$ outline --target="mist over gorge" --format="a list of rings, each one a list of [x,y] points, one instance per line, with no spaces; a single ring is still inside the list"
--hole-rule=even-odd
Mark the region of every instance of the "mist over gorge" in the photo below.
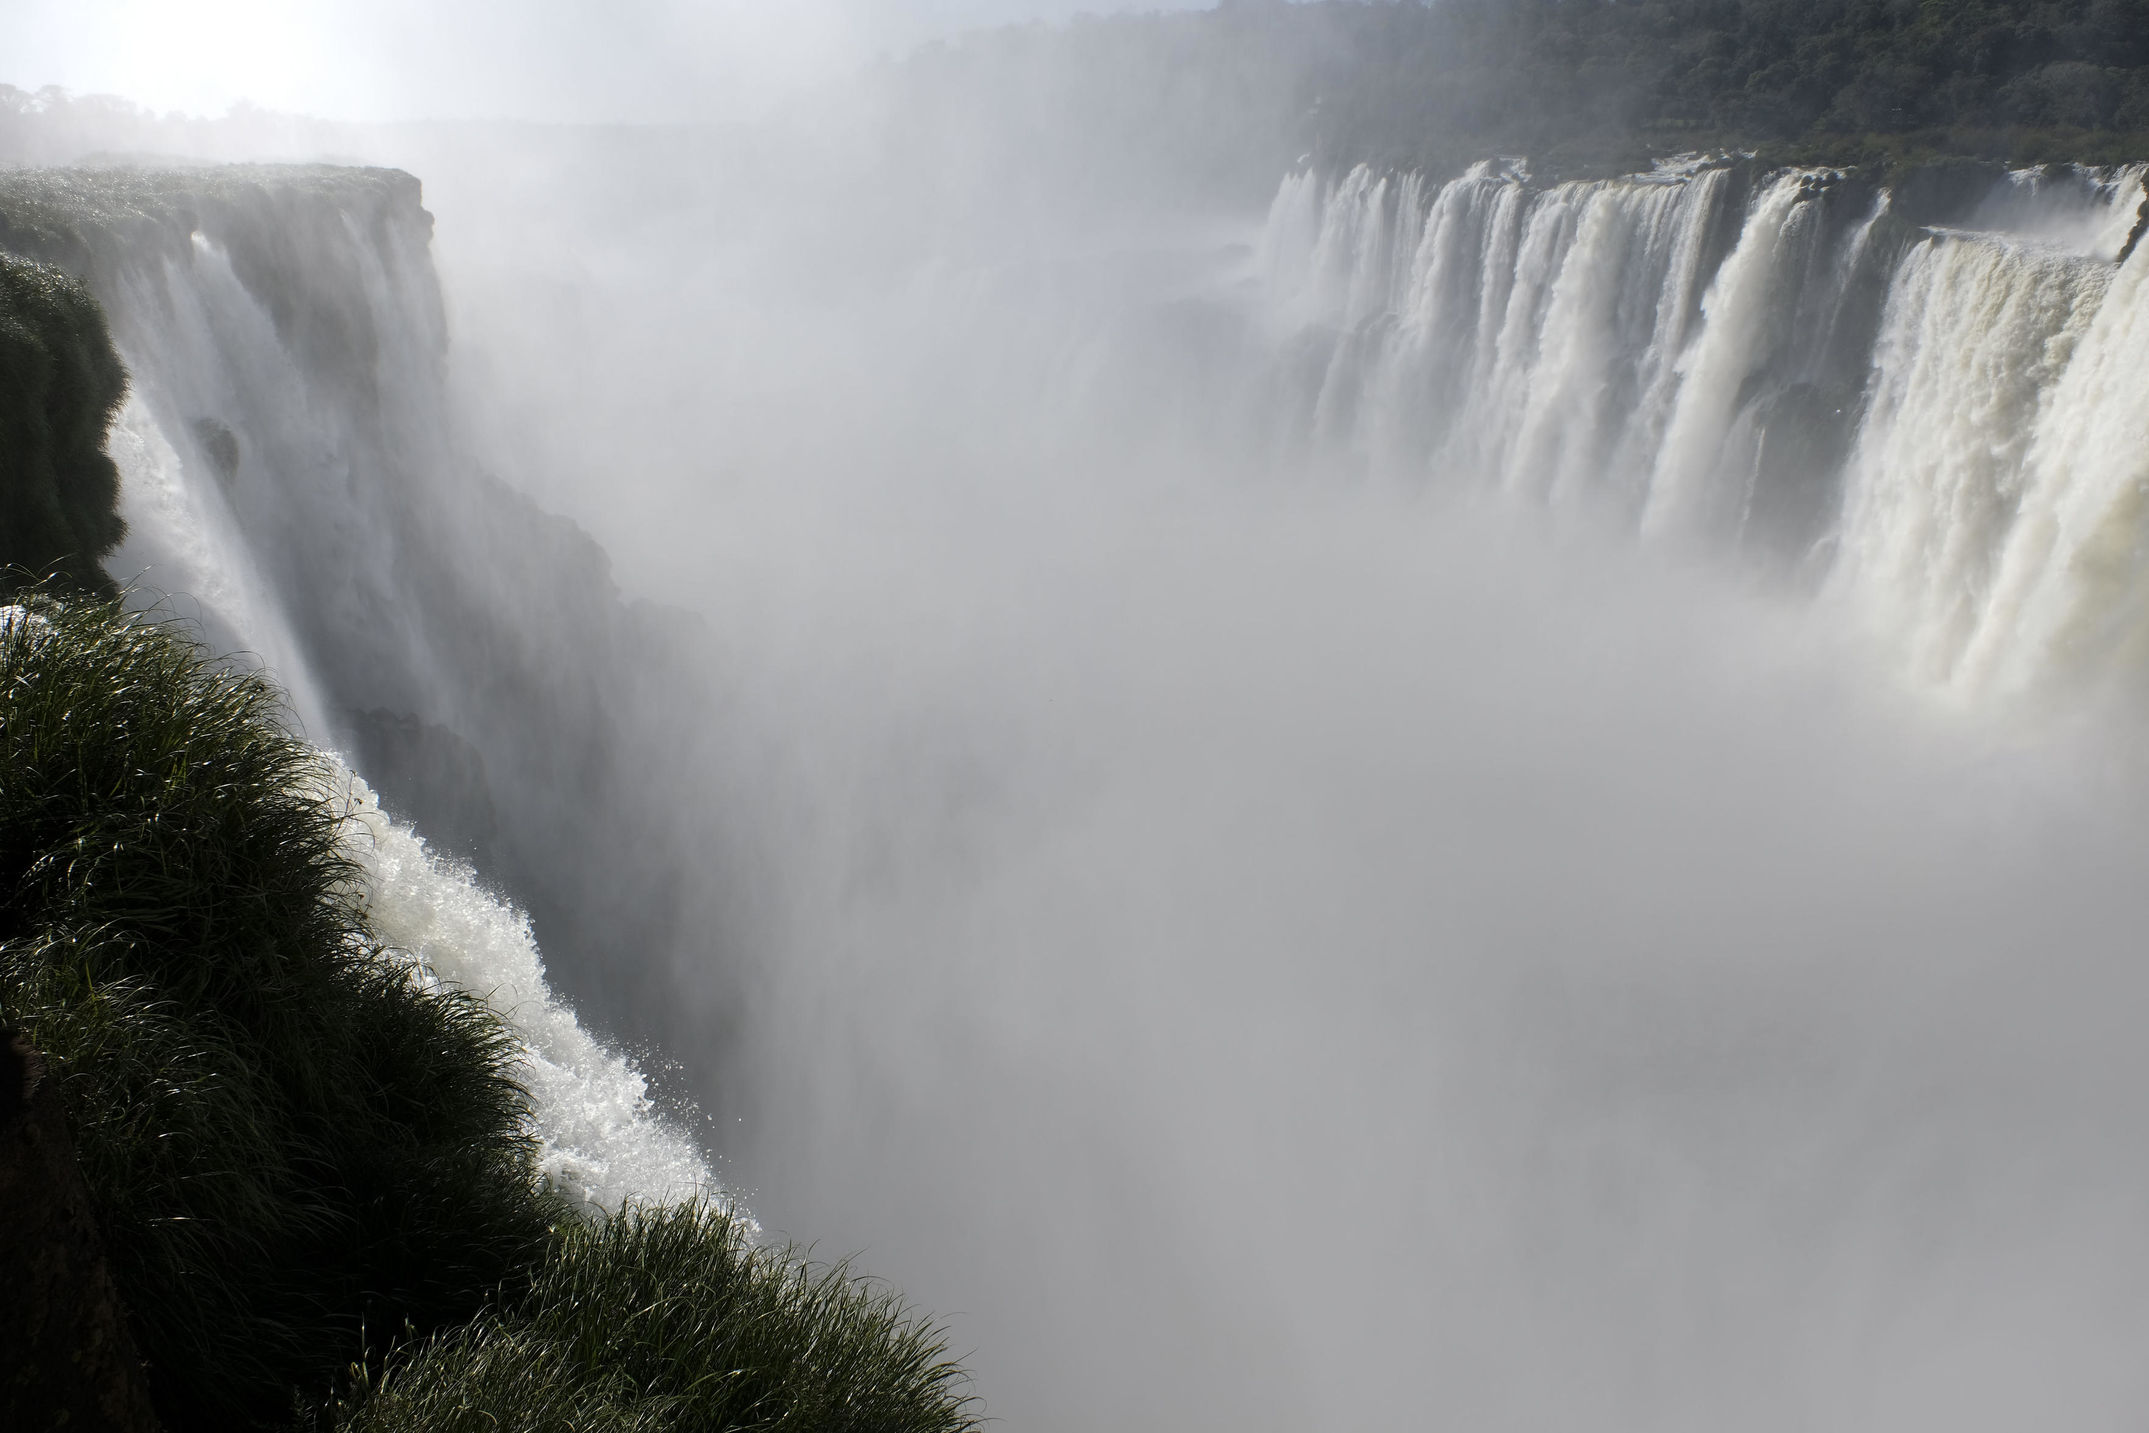
[[[135,384],[112,441],[132,537],[113,561],[285,681],[309,736],[342,751],[396,814],[533,917],[550,979],[593,1029],[635,1052],[763,1225],[848,1253],[948,1320],[991,1415],[1023,1428],[2122,1426],[2140,1410],[2149,1262],[2142,1121],[2141,484],[2149,472],[2139,165],[1829,164],[1740,151],[1531,158],[1489,136],[1468,156],[1308,143],[1300,107],[1127,80],[1139,103],[1083,126],[1034,49],[1153,45],[1160,74],[1197,18],[1014,32],[949,46],[754,127],[272,124],[257,119],[65,141],[50,115],[15,157],[85,168],[0,172],[0,244],[87,276]],[[336,158],[407,170],[135,168],[160,148],[249,161]]]

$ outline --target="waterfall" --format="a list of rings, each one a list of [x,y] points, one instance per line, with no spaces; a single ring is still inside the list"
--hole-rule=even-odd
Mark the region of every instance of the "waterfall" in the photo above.
[[[1314,449],[1408,481],[1474,485],[1552,506],[1607,512],[1648,539],[1736,548],[1787,564],[1851,605],[1922,680],[1963,691],[2022,690],[2055,666],[2104,673],[2136,663],[2146,630],[2138,487],[2149,471],[2149,388],[2139,361],[2141,263],[2116,264],[2144,197],[2143,170],[2034,169],[2001,175],[1960,214],[1903,214],[1888,191],[1832,170],[1755,173],[1749,163],[1684,160],[1624,178],[1537,185],[1519,160],[1482,164],[1442,186],[1362,167],[1331,183],[1304,171],[1282,183],[1261,242],[1262,327],[1275,373],[1315,374],[1285,410]]]
[[[2107,659],[2138,667],[2149,632],[2149,600],[2142,559],[2144,485],[2149,482],[2149,370],[2142,361],[2149,344],[2149,306],[2144,263],[2137,255],[2114,277],[2038,412],[2023,466],[2020,501],[2000,547],[1992,593],[1968,656],[1972,676],[1990,671],[2017,684],[2027,681],[2045,656],[2067,661]]]
[[[1837,582],[1901,640],[1916,671],[1935,682],[1952,681],[1983,627],[2000,557],[2022,512],[2029,449],[2070,361],[2109,287],[2105,270],[2061,255],[1969,238],[1934,236],[1912,248],[1896,276],[1874,360],[1868,412],[1849,468]]]
[[[430,977],[485,998],[514,1027],[523,1048],[521,1077],[531,1096],[542,1172],[563,1192],[613,1213],[628,1199],[667,1203],[713,1187],[713,1179],[692,1141],[657,1117],[643,1076],[624,1057],[600,1045],[553,994],[526,916],[482,889],[471,869],[437,858],[412,828],[389,817],[364,781],[345,769],[337,782],[348,794],[347,848],[361,870],[366,904],[375,932],[396,952],[417,962]]]
[[[211,649],[260,664],[287,694],[300,733],[351,763],[352,841],[380,936],[442,979],[490,999],[522,1034],[547,1171],[561,1187],[606,1208],[709,1184],[691,1141],[655,1116],[640,1073],[597,1041],[553,991],[554,981],[599,1027],[651,1042],[668,1032],[629,1019],[636,985],[619,974],[628,952],[654,969],[694,934],[679,917],[680,871],[700,849],[675,809],[648,797],[663,775],[629,763],[622,751],[670,750],[690,762],[695,688],[667,658],[685,639],[677,621],[621,603],[594,542],[484,474],[466,450],[446,395],[445,324],[417,182],[394,171],[243,167],[192,171],[20,171],[0,182],[0,219],[34,216],[55,260],[81,271],[105,308],[131,387],[109,437],[130,537],[107,565],[141,604],[194,622]]]
[[[146,382],[137,376],[109,432],[107,447],[120,473],[129,535],[107,566],[140,597],[170,603],[165,593],[179,594],[176,614],[194,621],[212,648],[252,652],[285,692],[301,729],[317,733],[330,730],[328,711],[279,602],[238,535],[222,493],[214,482],[201,480],[205,459],[190,465],[145,398]]]

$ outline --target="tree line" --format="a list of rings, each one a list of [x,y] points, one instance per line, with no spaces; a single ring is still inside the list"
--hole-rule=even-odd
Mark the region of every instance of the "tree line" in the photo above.
[[[975,147],[986,132],[1058,178],[1204,185],[1249,194],[1301,159],[1333,166],[1364,161],[1450,172],[1489,154],[1527,154],[1552,172],[1613,168],[1685,149],[1752,148],[1788,159],[1842,163],[1964,155],[2021,162],[2149,158],[2149,0],[1319,0],[1227,0],[1211,11],[1009,27],[930,47],[889,69],[899,128],[911,142]]]

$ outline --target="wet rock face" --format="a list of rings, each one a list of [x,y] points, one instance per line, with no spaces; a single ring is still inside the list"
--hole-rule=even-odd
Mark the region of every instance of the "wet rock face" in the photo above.
[[[2149,232],[2149,193],[2145,197],[2138,209],[2135,222],[2118,256],[2118,262],[2123,266],[2139,246],[2146,232]]]
[[[42,1061],[18,1032],[0,1031],[0,1428],[66,1429],[74,1433],[154,1433],[157,1425],[122,1304],[108,1268],[88,1192],[76,1162],[57,1088],[45,1078]]]

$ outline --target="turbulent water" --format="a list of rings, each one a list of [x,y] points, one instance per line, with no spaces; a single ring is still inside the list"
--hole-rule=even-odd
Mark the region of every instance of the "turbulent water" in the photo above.
[[[2142,172],[2023,171],[1953,200],[1947,226],[1910,223],[1891,194],[1826,171],[1757,175],[1742,167],[1693,162],[1613,181],[1533,186],[1519,163],[1488,163],[1444,186],[1362,168],[1333,183],[1303,172],[1281,186],[1262,237],[1262,283],[1286,393],[1287,435],[1352,454],[1381,471],[1495,487],[1538,503],[1608,512],[1646,537],[1745,547],[1802,567],[1894,641],[1919,677],[1969,691],[2024,689],[2053,665],[2132,665],[2140,639],[2137,485],[2148,461],[2149,372],[2136,347],[2149,312],[2142,265],[2114,266],[2144,202]]]
[[[400,956],[416,961],[430,977],[482,997],[511,1022],[524,1050],[520,1076],[532,1097],[541,1171],[563,1192],[614,1212],[626,1201],[667,1202],[714,1189],[712,1174],[691,1139],[658,1116],[643,1077],[626,1059],[592,1039],[550,989],[527,916],[483,889],[469,867],[439,858],[413,830],[382,812],[377,794],[354,774],[338,772],[349,817],[345,844],[360,869],[368,916],[375,932]]]

